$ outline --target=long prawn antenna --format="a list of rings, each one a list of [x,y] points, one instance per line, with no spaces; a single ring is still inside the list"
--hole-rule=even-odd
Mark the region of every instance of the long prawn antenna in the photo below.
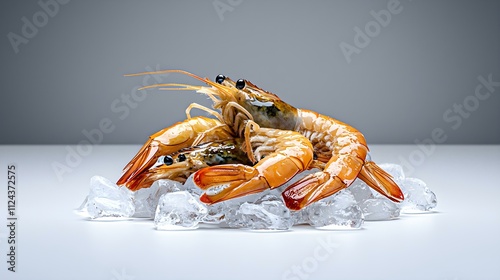
[[[229,102],[230,101],[235,101],[234,93],[235,89],[214,82],[207,78],[202,78],[189,72],[182,70],[161,70],[157,71],[150,71],[123,75],[128,77],[133,76],[154,75],[170,73],[178,73],[186,75],[205,83],[216,90],[203,90],[207,89],[201,86],[197,86],[185,84],[166,83],[162,84],[155,84],[147,86],[141,87],[140,89],[158,88],[164,90],[194,90],[201,93],[208,95],[213,101],[218,103],[222,100]],[[215,96],[220,97],[220,100],[216,100]]]
[[[153,88],[157,88],[163,90],[194,90],[196,91],[202,88],[202,86],[197,86],[185,84],[173,83],[159,83],[161,84],[156,84],[144,86],[138,89],[139,90],[149,89]]]

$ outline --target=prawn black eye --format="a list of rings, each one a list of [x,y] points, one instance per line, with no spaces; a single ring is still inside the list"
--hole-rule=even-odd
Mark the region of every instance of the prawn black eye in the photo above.
[[[226,78],[224,75],[220,74],[215,78],[215,81],[220,84],[222,84],[222,83]]]
[[[170,166],[168,165],[172,165],[174,161],[172,157],[170,156],[165,156],[163,160],[165,165]]]
[[[236,85],[235,85],[237,89],[241,89],[240,90],[244,88],[245,86],[245,81],[243,79],[239,79],[238,81],[237,79]]]
[[[186,156],[184,154],[180,154],[178,157],[179,162],[185,161],[186,160]]]

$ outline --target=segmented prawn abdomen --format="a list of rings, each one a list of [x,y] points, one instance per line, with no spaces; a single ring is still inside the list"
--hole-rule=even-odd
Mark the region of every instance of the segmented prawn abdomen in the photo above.
[[[323,155],[327,156],[338,155],[353,155],[363,160],[365,159],[368,149],[363,134],[351,126],[335,119],[312,111],[300,109],[298,113],[299,119],[296,130],[300,132],[311,141],[315,151],[319,156]]]

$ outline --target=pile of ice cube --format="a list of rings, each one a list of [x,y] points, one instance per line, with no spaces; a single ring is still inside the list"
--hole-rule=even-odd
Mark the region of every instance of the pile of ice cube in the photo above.
[[[405,178],[401,165],[391,164],[381,164],[380,167],[390,173],[403,191],[406,200],[401,203],[394,203],[371,189],[362,181],[358,179],[348,188],[336,194],[321,200],[299,211],[290,211],[282,201],[281,192],[288,186],[299,179],[318,170],[309,170],[295,176],[291,181],[277,189],[226,201],[212,205],[206,205],[199,200],[202,191],[194,185],[191,176],[184,184],[169,180],[157,180],[151,187],[132,192],[126,188],[120,187],[101,176],[94,176],[91,180],[89,195],[78,211],[91,219],[110,220],[134,218],[154,218],[155,229],[162,230],[196,229],[200,224],[215,224],[221,227],[260,230],[289,230],[293,225],[307,224],[320,229],[359,229],[365,220],[390,220],[398,217],[402,213],[412,213],[429,211],[437,206],[436,196],[421,180],[414,178]]]

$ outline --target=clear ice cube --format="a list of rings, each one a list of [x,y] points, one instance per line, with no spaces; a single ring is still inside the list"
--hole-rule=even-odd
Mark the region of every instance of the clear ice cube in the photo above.
[[[345,189],[332,196],[328,197],[310,205],[307,209],[309,216],[309,224],[314,227],[321,229],[355,229],[360,228],[363,223],[363,217],[362,212],[355,199],[349,190]]]
[[[221,227],[238,228],[242,228],[246,225],[243,222],[242,216],[239,210],[242,203],[238,203],[238,202],[235,203],[228,201],[224,202],[223,201],[224,206],[223,213],[224,211],[224,216],[222,221],[220,224]]]
[[[221,203],[217,203],[210,205],[206,205],[207,211],[207,215],[206,215],[202,218],[202,222],[212,224],[218,224],[222,222],[224,220],[226,212],[228,209],[227,204],[226,206],[225,202],[219,202]]]
[[[359,204],[368,199],[371,199],[375,197],[372,191],[368,185],[360,179],[356,179],[347,189],[351,192],[355,199],[358,203]]]
[[[437,206],[437,200],[436,196],[427,186],[422,180],[415,178],[407,178],[403,180],[402,185],[400,185],[404,193],[405,199],[401,204],[402,212],[406,213],[410,213],[424,211],[429,211],[433,209]]]
[[[289,209],[284,204],[281,199],[273,195],[267,195],[257,200],[255,203],[250,203],[246,202],[241,205],[238,212],[241,216],[243,227],[256,230],[287,230],[291,228],[293,224]]]
[[[197,196],[199,197],[203,194],[203,190],[201,189],[194,183],[193,178],[194,173],[193,172],[187,179],[184,184],[184,190],[186,190],[192,194]]]
[[[156,229],[161,230],[170,230],[193,229],[197,228],[199,223],[207,213],[207,208],[187,191],[179,191],[177,192],[167,193],[161,196],[156,210],[154,221]]]
[[[134,217],[149,218],[153,218],[158,204],[159,199],[163,194],[173,192],[180,191],[185,189],[183,185],[177,181],[167,180],[157,180],[148,188],[144,188],[140,189],[134,193],[135,212]]]
[[[89,214],[87,209],[88,207],[88,194],[87,196],[78,208],[77,208],[73,211],[78,215],[85,217],[89,217]]]
[[[360,207],[363,213],[365,220],[369,221],[384,220],[388,220],[396,218],[400,215],[400,210],[398,206],[393,202],[385,198],[374,198],[365,200],[360,203]]]
[[[120,187],[103,177],[99,176],[93,176],[90,181],[90,190],[87,203],[87,211],[92,219],[105,218],[129,218],[134,214],[135,210],[133,199],[133,193],[125,187]]]
[[[308,224],[309,224],[309,215],[307,209],[306,207],[306,209],[302,209],[298,211],[290,211],[293,223],[293,225]]]

